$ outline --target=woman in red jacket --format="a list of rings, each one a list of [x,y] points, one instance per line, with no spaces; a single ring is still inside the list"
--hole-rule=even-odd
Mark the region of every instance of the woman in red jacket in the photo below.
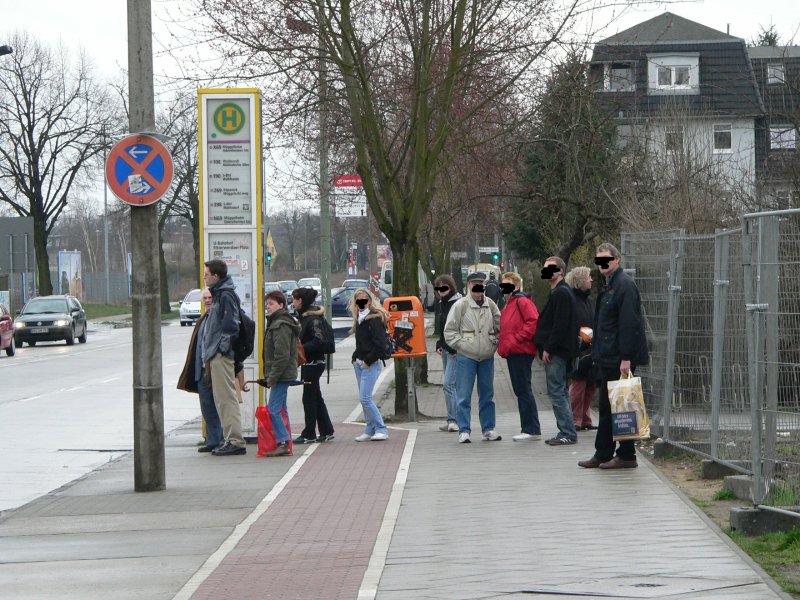
[[[500,334],[498,346],[498,352],[507,362],[513,390],[517,397],[521,424],[521,433],[512,437],[513,441],[530,441],[540,438],[541,432],[537,409],[531,382],[533,361],[537,351],[533,341],[538,319],[538,310],[529,296],[520,290],[521,278],[517,273],[509,272],[502,275],[500,286],[503,294],[510,294],[501,314]]]

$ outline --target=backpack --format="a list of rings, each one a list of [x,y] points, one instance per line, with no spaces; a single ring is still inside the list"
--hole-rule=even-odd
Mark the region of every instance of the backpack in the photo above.
[[[389,331],[388,328],[385,328],[382,343],[380,350],[379,359],[383,361],[391,359],[393,354],[397,353],[397,348],[396,343]]]
[[[254,345],[256,326],[255,322],[242,310],[239,298],[235,293],[231,292],[235,299],[239,312],[239,330],[237,338],[232,342],[233,358],[235,363],[242,363],[254,352]]]
[[[323,353],[327,355],[335,353],[335,341],[333,329],[328,321],[324,317],[320,317],[320,322],[323,335],[322,341]]]

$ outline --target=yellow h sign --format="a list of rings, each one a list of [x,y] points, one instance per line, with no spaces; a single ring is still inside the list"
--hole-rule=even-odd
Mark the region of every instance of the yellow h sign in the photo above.
[[[214,113],[213,118],[214,124],[217,130],[225,134],[233,134],[238,132],[244,127],[245,121],[245,115],[243,110],[236,104],[228,102],[220,105]]]

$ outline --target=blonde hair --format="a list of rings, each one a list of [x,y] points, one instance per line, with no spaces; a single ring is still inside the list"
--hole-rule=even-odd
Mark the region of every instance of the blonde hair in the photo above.
[[[516,288],[521,288],[522,280],[519,274],[515,272],[506,272],[501,275],[500,280],[501,282],[505,279],[511,280]]]
[[[569,271],[565,278],[566,283],[572,288],[578,288],[579,284],[586,279],[590,275],[591,271],[588,267],[582,266],[578,266]]]
[[[384,324],[388,321],[389,316],[387,312],[368,288],[357,288],[351,296],[348,306],[348,310],[353,318],[353,324],[350,331],[351,333],[355,332],[358,322],[358,317],[360,310],[356,304],[356,296],[363,293],[367,295],[369,300],[368,307],[370,311],[374,311],[379,313]]]

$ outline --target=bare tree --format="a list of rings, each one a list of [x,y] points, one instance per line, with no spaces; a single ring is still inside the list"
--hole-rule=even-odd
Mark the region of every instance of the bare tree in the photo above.
[[[34,217],[34,244],[40,290],[44,294],[52,293],[46,240],[67,205],[70,194],[80,175],[89,168],[94,157],[102,151],[101,127],[110,120],[110,108],[106,92],[93,78],[90,64],[82,53],[73,63],[64,49],[53,51],[26,33],[16,33],[11,40],[15,53],[0,62],[0,156],[0,201],[10,205],[18,215]]]

